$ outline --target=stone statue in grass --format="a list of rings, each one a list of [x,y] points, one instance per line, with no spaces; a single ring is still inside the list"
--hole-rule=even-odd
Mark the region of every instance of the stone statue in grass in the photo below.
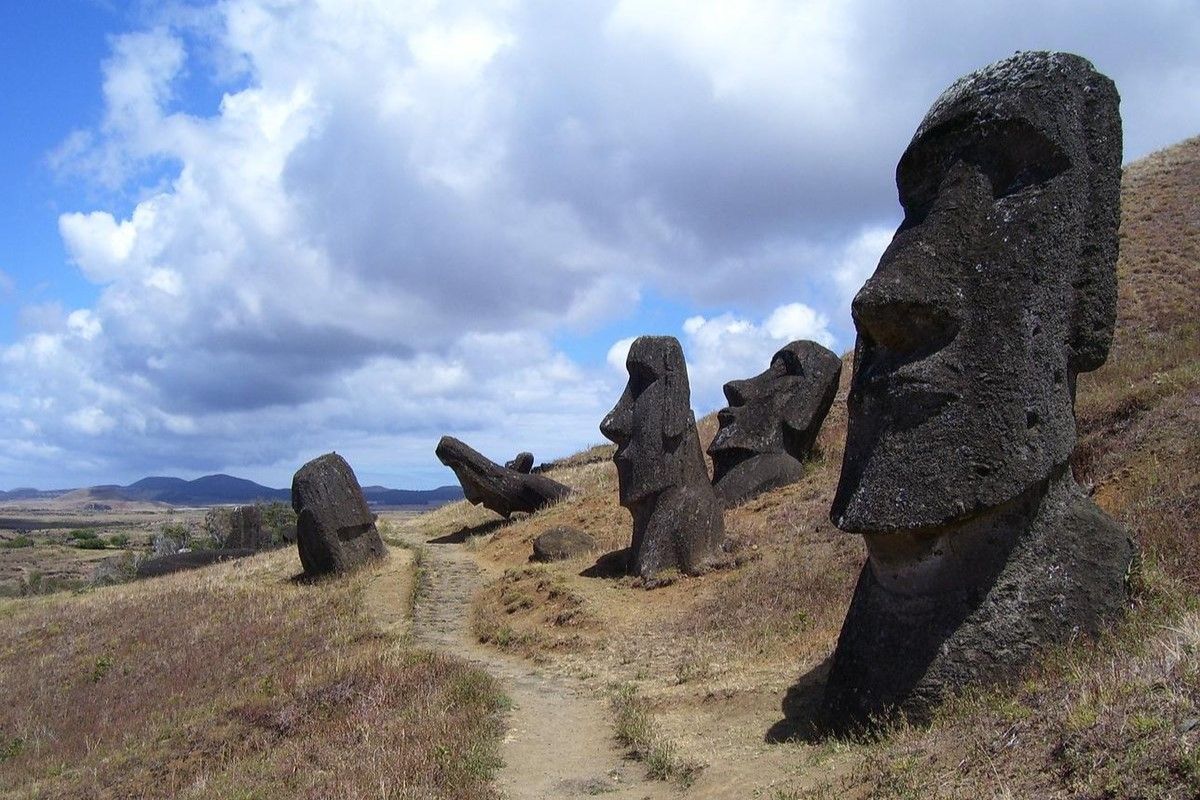
[[[1124,612],[1134,547],[1126,531],[1097,508],[1074,481],[1068,462],[1075,444],[1074,405],[1076,376],[1105,362],[1114,328],[1122,142],[1116,87],[1081,57],[1064,53],[1025,52],[956,81],[934,104],[899,161],[897,183],[905,217],[874,273],[852,302],[856,344],[845,457],[830,519],[841,529],[865,535],[868,554],[833,659],[825,700],[834,721],[901,709],[917,717],[959,686],[1008,679],[1039,650],[1100,629]]]
[[[442,463],[453,470],[463,489],[466,499],[475,504],[484,506],[508,519],[515,512],[531,513],[564,498],[570,494],[570,488],[542,475],[500,466],[454,437],[443,436],[436,447],[436,455]],[[532,467],[533,456],[529,455],[527,462]]]
[[[729,405],[718,413],[719,429],[707,451],[714,461],[713,484],[719,498],[727,509],[765,492],[796,481],[800,478],[821,426],[834,400],[841,373],[841,360],[832,351],[813,341],[795,341],[776,352],[765,371],[754,377],[725,383],[724,390]]]
[[[710,484],[690,404],[690,389],[682,350],[676,338],[663,336],[642,336],[634,341],[627,356],[628,382],[619,402],[600,424],[602,434],[618,445],[613,458],[618,473],[620,501],[633,515],[633,534],[628,571],[650,581],[663,571],[673,569],[695,576],[722,561],[724,540],[723,510]]]
[[[386,555],[386,551],[375,525],[375,516],[370,511],[356,476],[347,461],[336,453],[328,453],[305,464],[294,475],[291,492],[292,505],[297,515],[297,544],[300,558],[306,574],[313,575],[347,571],[366,562]]]

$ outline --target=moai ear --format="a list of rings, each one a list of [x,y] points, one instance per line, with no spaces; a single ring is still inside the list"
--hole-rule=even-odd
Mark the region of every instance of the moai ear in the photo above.
[[[1075,296],[1070,322],[1069,368],[1076,373],[1097,369],[1107,358],[1115,326],[1117,291],[1116,263],[1119,245],[1118,232],[1120,220],[1120,185],[1122,144],[1119,96],[1111,79],[1094,72],[1088,76],[1089,85],[1082,95],[1083,126],[1088,160],[1089,202],[1086,230],[1079,253],[1073,285]]]
[[[665,439],[675,439],[681,436],[688,428],[693,418],[690,406],[690,389],[685,366],[681,354],[678,359],[664,359],[667,363],[662,379],[664,386],[663,435]]]

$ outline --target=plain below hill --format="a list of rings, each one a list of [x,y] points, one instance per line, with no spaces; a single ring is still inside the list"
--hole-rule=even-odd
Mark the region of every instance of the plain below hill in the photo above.
[[[268,487],[246,479],[223,474],[214,474],[191,480],[160,476],[147,477],[125,486],[117,485],[103,485],[77,489],[52,490],[16,489],[10,492],[0,491],[0,501],[53,500],[69,504],[73,502],[108,503],[120,502],[159,503],[176,506],[200,506],[279,501],[290,501],[290,489]],[[452,502],[464,498],[459,486],[444,486],[429,490],[393,489],[381,486],[364,486],[364,493],[369,504],[381,506],[426,506]]]

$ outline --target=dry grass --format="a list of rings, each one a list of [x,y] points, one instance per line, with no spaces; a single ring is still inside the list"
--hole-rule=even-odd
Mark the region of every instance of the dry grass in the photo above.
[[[694,782],[703,766],[681,757],[678,744],[657,728],[651,706],[632,683],[613,686],[610,700],[614,719],[615,736],[619,743],[628,748],[631,756],[645,764],[650,777],[658,780],[673,781],[686,788]]]
[[[473,630],[480,641],[536,659],[541,658],[544,651],[576,648],[581,640],[579,630],[589,623],[583,609],[583,599],[570,589],[566,580],[542,565],[508,569],[500,579],[490,584],[476,596],[473,607]]]
[[[378,630],[363,609],[364,575],[305,585],[291,581],[295,557],[291,552],[260,555],[242,562],[84,594],[5,603],[0,609],[0,680],[7,700],[0,708],[0,792],[15,798],[241,797],[245,798],[490,797],[501,698],[488,676],[444,657],[413,651]]]

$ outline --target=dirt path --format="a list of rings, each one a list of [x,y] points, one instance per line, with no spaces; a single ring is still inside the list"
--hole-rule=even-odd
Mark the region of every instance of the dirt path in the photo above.
[[[470,599],[481,583],[481,575],[473,557],[459,544],[427,543],[424,538],[406,530],[400,536],[407,543],[423,549],[421,590],[413,613],[413,634],[417,642],[446,651],[478,666],[500,680],[513,705],[502,747],[503,764],[497,784],[505,798],[530,800],[595,796],[654,800],[677,796],[677,791],[665,783],[644,779],[644,767],[625,758],[612,736],[611,719],[605,701],[572,679],[540,671],[526,662],[477,644],[470,632]]]

